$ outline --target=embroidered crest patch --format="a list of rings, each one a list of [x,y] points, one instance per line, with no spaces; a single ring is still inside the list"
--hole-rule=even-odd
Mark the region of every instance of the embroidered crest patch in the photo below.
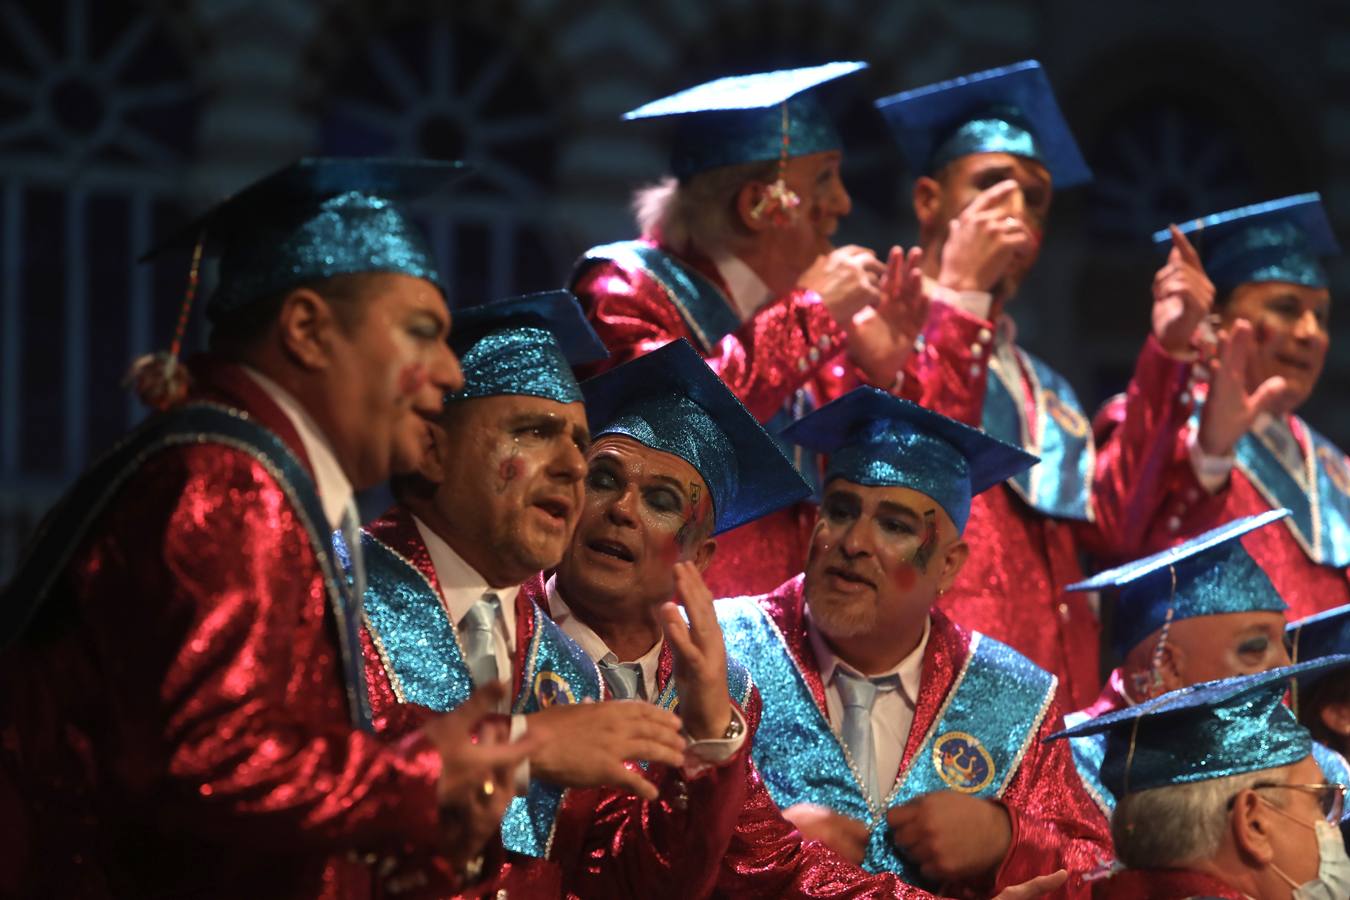
[[[940,778],[954,790],[963,793],[976,793],[991,783],[996,775],[995,766],[991,755],[975,737],[965,732],[952,731],[938,737],[933,748],[933,764]]]
[[[1043,389],[1042,394],[1046,410],[1059,425],[1068,433],[1075,438],[1081,439],[1087,436],[1089,429],[1089,423],[1083,415],[1072,407],[1064,403],[1062,399],[1055,392]]]
[[[540,709],[545,709],[555,705],[567,705],[576,703],[574,694],[568,682],[560,675],[553,671],[543,670],[536,675],[532,688],[535,699]]]

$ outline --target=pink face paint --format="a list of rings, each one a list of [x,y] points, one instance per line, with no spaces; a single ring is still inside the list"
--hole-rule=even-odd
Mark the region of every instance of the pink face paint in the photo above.
[[[512,454],[501,461],[498,468],[498,493],[503,493],[511,483],[522,475],[524,464],[517,454],[519,450],[513,450]]]
[[[893,575],[892,579],[898,589],[902,592],[907,592],[913,589],[917,580],[917,573],[915,568],[912,564],[906,563],[901,563]]]
[[[398,388],[401,396],[412,396],[419,392],[428,382],[428,376],[426,366],[420,363],[406,364],[398,373]]]

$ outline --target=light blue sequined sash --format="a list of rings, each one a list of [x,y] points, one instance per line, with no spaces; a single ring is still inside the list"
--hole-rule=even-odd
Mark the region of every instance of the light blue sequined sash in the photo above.
[[[403,702],[419,704],[437,711],[449,711],[467,700],[473,685],[454,629],[434,587],[412,563],[368,533],[363,533],[367,582],[365,601],[366,623],[396,696]],[[512,713],[528,714],[553,705],[600,699],[600,676],[593,663],[535,604],[530,605],[534,630]],[[502,821],[503,845],[509,850],[534,857],[547,858],[564,788],[532,780],[527,795],[514,799]]]
[[[1252,483],[1272,508],[1285,507],[1293,512],[1284,523],[1308,557],[1317,563],[1338,568],[1350,566],[1350,470],[1343,452],[1301,420],[1312,448],[1313,492],[1311,496],[1302,488],[1295,477],[1255,433],[1249,432],[1240,439],[1235,450],[1235,465]]]
[[[742,324],[724,293],[711,281],[666,252],[639,241],[623,241],[591,248],[577,265],[578,275],[588,263],[604,261],[614,262],[624,268],[640,270],[660,285],[671,303],[679,312],[703,354],[710,354],[721,338],[737,330]]]
[[[988,434],[1039,456],[1041,462],[1007,481],[1022,499],[1039,512],[1052,517],[1088,521],[1093,519],[1090,490],[1095,461],[1095,450],[1090,425],[1070,385],[1043,361],[1017,348],[1016,353],[1028,371],[1035,400],[1037,433],[1031,434],[1026,418],[1022,374],[1017,371],[1006,372],[997,357],[991,359],[987,376],[987,391],[982,416],[982,428]]]
[[[748,669],[734,658],[729,655],[727,659],[727,673],[728,689],[731,699],[743,708],[750,694],[753,681]],[[655,701],[655,705],[672,712],[676,712],[679,699],[676,679],[672,676]]]
[[[1000,797],[1031,743],[1054,696],[1055,678],[1006,646],[978,634],[972,636],[971,653],[918,751],[881,809],[870,805],[853,764],[818,705],[775,623],[752,599],[718,600],[718,612],[729,652],[746,662],[763,699],[764,713],[751,754],[772,797],[781,808],[804,802],[822,805],[870,825],[871,835],[863,868],[897,873],[907,882],[923,886],[919,873],[892,849],[885,818],[886,809],[935,791],[955,790],[981,797]]]
[[[1114,795],[1100,782],[1100,773],[1105,754],[1106,734],[1093,734],[1069,738],[1071,753],[1076,768],[1086,790],[1109,820],[1115,805]],[[1064,728],[1071,728],[1091,718],[1080,711],[1064,715]]]
[[[1052,703],[1057,682],[1054,677],[1006,645],[978,633],[972,633],[971,650],[944,704],[886,804],[887,808],[898,806],[931,792],[951,790],[987,799],[1000,798],[1020,765]],[[883,818],[873,826],[863,867],[871,871],[892,871],[908,881],[920,877],[915,867],[896,852]]]

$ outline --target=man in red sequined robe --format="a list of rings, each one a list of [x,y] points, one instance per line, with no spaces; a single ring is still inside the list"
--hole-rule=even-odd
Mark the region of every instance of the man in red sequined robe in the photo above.
[[[987,896],[1040,873],[1069,869],[1068,895],[1085,896],[1084,876],[1110,857],[1105,821],[1075,774],[1068,749],[1041,743],[1060,723],[1054,678],[1005,645],[955,624],[932,605],[955,578],[970,549],[960,535],[973,496],[1032,464],[1034,458],[962,424],[878,391],[860,388],[794,424],[783,436],[829,454],[826,486],[807,570],[768,595],[718,600],[717,605],[728,651],[750,669],[763,698],[763,712],[752,755],[771,795],[806,837],[820,840],[870,872],[895,872],[909,883],[962,896]]]
[[[441,392],[460,383],[457,363],[443,342],[450,318],[424,243],[391,201],[450,179],[449,165],[305,160],[250,189],[212,214],[210,234],[225,245],[218,284],[208,304],[214,353],[178,370],[191,379],[183,402],[149,421],[88,471],[45,522],[29,555],[3,596],[7,618],[0,664],[4,762],[23,801],[18,827],[5,826],[6,839],[29,846],[28,869],[11,874],[22,896],[368,897],[383,888],[381,865],[391,857],[416,851],[464,860],[491,831],[502,811],[476,807],[478,786],[519,755],[469,747],[469,732],[484,702],[389,744],[370,733],[354,638],[355,599],[332,565],[330,537],[336,528],[354,529],[352,493],[386,478],[391,457],[414,446],[421,418],[439,411]]]
[[[683,340],[592,379],[583,386],[596,439],[589,453],[588,496],[576,531],[554,577],[539,576],[524,586],[599,666],[614,698],[639,698],[663,707],[714,712],[714,734],[739,710],[743,721],[732,724],[733,737],[708,742],[706,753],[732,754],[740,742],[753,742],[763,704],[743,665],[726,655],[711,596],[698,574],[717,551],[715,535],[799,497],[807,489],[761,428]],[[738,808],[730,844],[716,849],[721,863],[713,895],[731,897],[923,898],[931,895],[889,873],[867,874],[818,841],[808,841],[782,816],[755,770],[748,768],[745,802]],[[602,873],[619,845],[610,844],[578,855],[587,869]],[[595,803],[601,815],[623,799],[610,794]],[[682,896],[700,896],[697,886],[681,878]],[[677,596],[689,621],[682,617],[671,596]],[[1036,886],[1025,886],[1019,895],[1032,897]]]
[[[1139,537],[1145,550],[1158,550],[1231,519],[1284,507],[1293,513],[1278,526],[1253,532],[1243,540],[1288,604],[1292,620],[1350,602],[1350,464],[1343,452],[1295,413],[1316,388],[1329,347],[1330,283],[1319,259],[1339,253],[1318,197],[1314,194],[1284,198],[1209,216],[1154,236],[1187,248],[1185,232],[1201,242],[1203,262],[1218,289],[1217,311],[1222,325],[1217,349],[1192,334],[1208,307],[1189,317],[1189,330],[1180,335],[1180,352],[1171,358],[1144,352],[1126,393],[1110,401],[1098,416],[1098,433],[1112,435],[1142,430],[1161,432],[1150,450],[1151,466],[1165,474],[1131,491],[1131,523],[1143,523]]]
[[[831,236],[852,205],[840,177],[841,143],[817,95],[816,86],[862,68],[860,63],[833,63],[822,66],[724,79],[649,104],[627,115],[631,118],[674,117],[679,123],[672,154],[672,176],[636,195],[641,238],[592,248],[578,263],[570,283],[612,356],[598,370],[624,362],[685,337],[770,433],[860,383],[896,390],[906,387],[901,371],[923,319],[915,255],[905,259],[896,247],[886,262],[859,245],[834,248]],[[801,503],[723,536],[707,581],[719,596],[768,590],[802,568],[813,508]],[[814,456],[787,451],[813,487],[819,476]]]
[[[1018,346],[1009,306],[1040,252],[1054,192],[1083,184],[1091,176],[1056,105],[1050,85],[1038,63],[1028,61],[877,100],[917,178],[912,192],[923,252],[924,285],[932,300],[921,346],[911,361],[924,404],[1040,456],[1039,465],[975,499],[966,536],[973,552],[952,589],[938,603],[958,623],[1002,640],[1060,678],[1060,697],[1069,709],[1088,704],[1099,689],[1099,621],[1087,597],[1064,590],[1082,577],[1080,557],[1085,551],[1128,557],[1136,553],[1123,536],[1138,535],[1144,523],[1127,520],[1126,493],[1161,477],[1149,453],[1163,424],[1153,416],[1108,442],[1096,442],[1070,384],[1046,363]],[[1168,295],[1158,303],[1206,290],[1203,274],[1183,265],[1166,271]],[[1143,353],[1151,357],[1163,354],[1154,334]],[[1158,400],[1176,405],[1175,394]]]
[[[681,896],[714,876],[744,792],[747,753],[738,749],[695,774],[681,769],[687,753],[698,753],[705,726],[692,704],[677,715],[647,703],[601,703],[602,683],[594,663],[556,625],[520,583],[541,569],[557,565],[581,511],[588,434],[583,402],[569,365],[603,352],[573,297],[561,290],[458,311],[453,343],[462,358],[466,388],[451,395],[445,415],[418,470],[395,483],[399,505],[368,527],[362,541],[367,569],[363,642],[375,727],[388,736],[402,736],[433,710],[455,708],[475,685],[499,678],[509,683],[509,702],[498,711],[511,714],[513,731],[546,732],[522,774],[524,794],[509,810],[471,895],[492,897],[498,889],[527,895],[634,896],[665,889]],[[433,867],[407,866],[406,884],[419,895],[444,896],[448,891]],[[604,852],[606,865],[588,868],[585,860]],[[609,802],[595,809],[602,785]],[[624,763],[643,759],[647,771]]]

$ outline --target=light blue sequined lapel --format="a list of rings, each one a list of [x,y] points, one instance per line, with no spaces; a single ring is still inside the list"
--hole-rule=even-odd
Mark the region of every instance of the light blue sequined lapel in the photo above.
[[[747,664],[763,701],[763,716],[751,753],[769,792],[779,807],[812,802],[869,824],[872,829],[864,869],[895,872],[908,882],[922,886],[922,878],[891,849],[885,817],[885,810],[936,790],[957,790],[981,797],[1000,797],[1019,766],[1053,700],[1056,679],[1007,647],[978,633],[972,637],[971,652],[928,733],[883,806],[869,805],[854,765],[820,709],[776,625],[752,599],[719,599],[717,606],[728,650]]]
[[[592,248],[579,263],[578,270],[592,262],[611,261],[624,268],[642,271],[661,286],[670,302],[679,312],[686,325],[695,337],[700,351],[705,355],[711,353],[721,338],[739,329],[742,323],[724,293],[711,281],[664,251],[638,241],[624,241]]]
[[[879,815],[870,808],[855,768],[822,711],[775,624],[752,598],[718,599],[717,610],[728,652],[747,666],[763,701],[763,712],[751,754],[771,796],[781,808],[805,801],[828,807],[857,820],[875,824]]]
[[[368,584],[365,601],[367,625],[399,702],[418,704],[437,711],[448,711],[466,701],[473,687],[456,634],[437,592],[423,574],[409,561],[370,534],[363,534]],[[533,628],[521,679],[521,690],[513,705],[513,712],[528,714],[552,705],[600,699],[600,675],[583,651],[566,637],[534,603],[530,605],[533,622],[517,622],[517,628]],[[562,788],[532,780],[527,795],[513,799],[502,822],[503,844],[511,851],[546,859],[551,847],[553,831],[564,792]]]
[[[1106,734],[1093,734],[1069,738],[1072,757],[1083,784],[1088,793],[1109,821],[1116,802],[1114,796],[1100,781],[1101,764],[1105,756]],[[1065,728],[1071,728],[1090,718],[1080,711],[1063,716]]]
[[[1014,369],[1008,372],[997,356],[991,359],[987,376],[987,391],[982,416],[982,428],[990,435],[1039,456],[1041,462],[1006,482],[1031,506],[1047,516],[1092,522],[1094,515],[1090,500],[1090,490],[1095,461],[1095,448],[1089,424],[1070,385],[1050,367],[1029,353],[1016,349],[1016,353],[1028,372],[1036,408],[1036,434],[1031,433],[1026,420],[1022,374]]]
[[[1317,563],[1339,568],[1350,566],[1350,470],[1343,452],[1300,419],[1299,423],[1308,436],[1312,452],[1305,462],[1309,470],[1299,474],[1311,481],[1311,494],[1304,490],[1295,474],[1291,473],[1257,434],[1249,431],[1238,443],[1236,449],[1236,465],[1273,508],[1286,507],[1293,513],[1283,522],[1310,559]]]
[[[456,633],[437,591],[416,566],[392,548],[367,532],[362,532],[362,541],[367,569],[367,589],[365,597],[366,624],[394,693],[400,702],[420,705],[436,711],[449,711],[466,701],[472,691],[472,682]]]
[[[732,700],[743,709],[753,687],[753,680],[749,670],[736,659],[729,655],[727,661],[728,691]],[[672,676],[654,701],[655,705],[672,712],[676,712],[679,699],[676,679]]]
[[[530,603],[533,630],[524,665],[519,693],[513,705],[513,713],[529,714],[551,706],[601,699],[601,677],[594,663],[534,602]],[[551,850],[554,830],[565,791],[560,787],[532,780],[527,796],[515,798],[504,816],[501,827],[503,845],[510,851],[537,858],[547,858]],[[518,622],[516,628],[528,628],[532,623]]]
[[[1053,676],[1007,646],[978,633],[973,633],[969,654],[942,707],[907,767],[901,772],[886,807],[895,807],[932,792],[953,790],[976,797],[994,799],[1002,796],[1036,735],[1052,703],[1057,682]],[[915,866],[898,856],[882,817],[873,827],[863,867],[871,871],[892,871],[911,883],[922,883]]]

